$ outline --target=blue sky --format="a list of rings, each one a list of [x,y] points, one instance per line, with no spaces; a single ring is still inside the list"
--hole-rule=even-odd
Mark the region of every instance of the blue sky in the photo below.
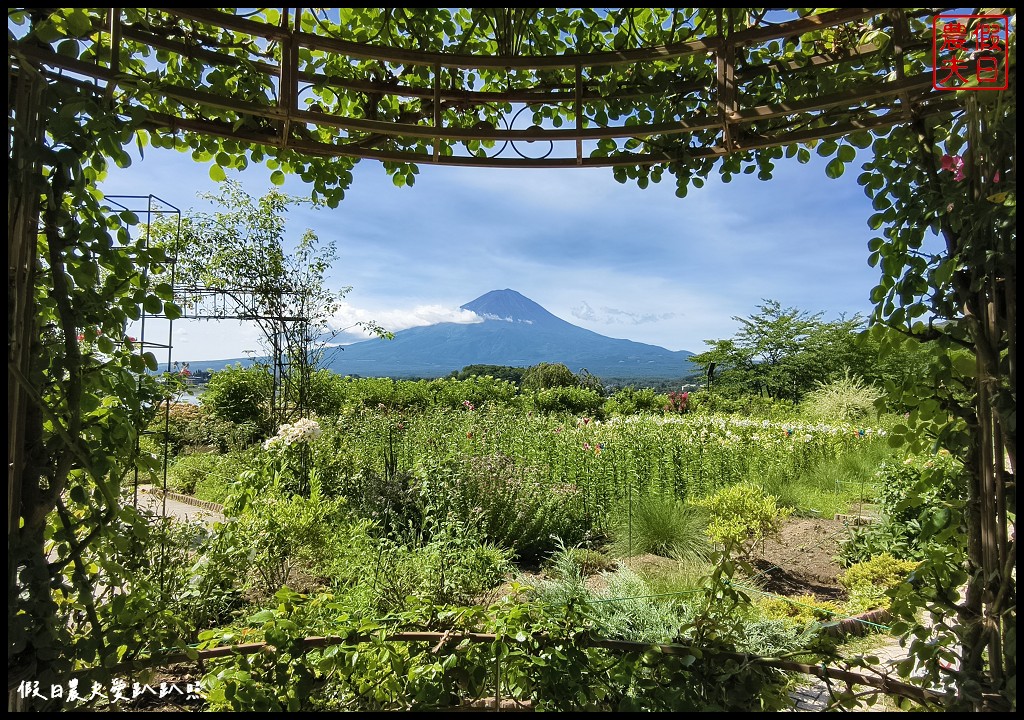
[[[671,178],[643,189],[614,181],[610,169],[523,170],[422,167],[414,187],[396,188],[377,161],[362,160],[356,167],[352,186],[339,208],[289,212],[289,237],[298,238],[306,228],[337,245],[338,259],[327,280],[332,288],[352,287],[334,326],[341,328],[370,319],[393,331],[433,322],[474,320],[458,307],[491,290],[511,287],[563,319],[601,334],[681,350],[704,351],[708,339],[731,337],[740,326],[733,316],[749,316],[765,298],[831,319],[871,312],[869,293],[879,274],[867,265],[870,202],[856,182],[860,161],[849,164],[841,179],[827,179],[823,160],[814,155],[809,165],[780,159],[772,182],[745,175],[723,184],[716,175],[701,189],[691,189],[686,198],[677,198]],[[185,211],[214,209],[196,194],[216,190],[206,165],[194,162],[189,154],[150,148],[126,170],[114,167],[99,188],[109,195],[152,195]],[[258,349],[258,333],[246,324],[181,320],[173,326],[174,359],[207,360],[237,357]],[[254,166],[232,174],[252,196],[263,195],[271,186],[266,168]],[[290,194],[308,196],[308,188],[295,176],[282,188]],[[167,330],[151,322],[146,337],[156,339]]]

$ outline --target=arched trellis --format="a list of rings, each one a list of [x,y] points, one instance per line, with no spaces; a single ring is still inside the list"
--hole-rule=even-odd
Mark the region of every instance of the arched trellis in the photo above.
[[[959,106],[949,94],[933,89],[933,71],[918,60],[932,43],[930,20],[935,10],[851,8],[780,21],[719,15],[720,35],[630,49],[538,55],[474,55],[355,42],[332,34],[305,30],[317,13],[310,9],[284,8],[274,23],[201,8],[169,8],[127,16],[123,9],[109,9],[105,28],[91,28],[91,63],[45,47],[22,46],[17,52],[62,80],[118,100],[120,112],[143,112],[152,129],[182,130],[325,157],[369,158],[389,162],[498,167],[540,167],[651,166],[681,158],[718,157],[738,152],[844,136],[856,131],[882,130],[915,117],[951,112]],[[784,90],[765,93],[766,77],[781,89],[791,84],[804,90],[815,74],[829,67],[860,72],[859,82],[841,90],[793,100]],[[833,28],[838,35],[831,48],[812,46],[800,61],[775,62],[770,49],[812,31]],[[197,84],[188,87],[159,81],[159,52],[195,63]],[[642,68],[653,63],[665,68],[659,82],[645,78],[609,89],[601,80],[609,68]],[[570,150],[540,157],[490,153],[484,144],[500,143],[502,148],[535,141]],[[237,92],[223,93],[203,82],[212,73],[233,73],[246,75]],[[505,73],[507,89],[476,89],[481,73]],[[868,29],[901,40],[895,44],[853,42],[853,36]],[[239,54],[219,46],[215,35],[224,28],[240,34],[231,46],[252,48]],[[525,107],[534,110],[530,127],[512,128],[506,118]],[[553,127],[543,119],[557,114],[573,117],[572,128]],[[644,122],[645,111],[656,104],[664,106],[659,122]],[[347,106],[329,101],[346,95],[356,100]],[[620,147],[629,140],[640,147],[637,153]]]
[[[34,337],[32,283],[40,200],[45,189],[36,153],[52,120],[39,100],[44,88],[59,88],[68,106],[104,103],[131,133],[149,130],[155,142],[194,148],[197,159],[235,165],[268,159],[300,174],[319,161],[314,187],[336,203],[351,164],[361,158],[380,160],[391,173],[414,164],[498,167],[611,167],[639,177],[694,173],[718,159],[751,161],[752,153],[857,137],[964,111],[962,94],[933,90],[932,17],[944,9],[856,8],[778,16],[766,11],[696,9],[688,18],[669,11],[665,23],[643,26],[643,8],[615,8],[602,17],[580,12],[573,26],[545,34],[555,9],[470,9],[451,34],[426,9],[374,8],[366,32],[306,8],[263,9],[250,14],[200,9],[75,9],[49,28],[47,42],[9,40],[9,447],[9,539],[18,529],[25,450],[24,421],[35,401],[27,389]],[[1014,537],[1006,532],[1015,490],[1015,427],[999,401],[1015,397],[1015,269],[999,267],[965,306],[978,359],[972,464],[976,472],[970,553],[980,577],[969,604],[982,618],[979,632],[998,636],[999,623],[1015,624]],[[584,26],[614,17],[605,31],[590,35]],[[688,23],[700,16],[704,35],[694,36]],[[541,153],[521,152],[522,145],[541,142]],[[9,561],[9,588],[14,588],[14,563]],[[976,646],[1000,651],[996,641]],[[1002,375],[1000,352],[1010,359]],[[1015,663],[998,672],[1015,673]]]

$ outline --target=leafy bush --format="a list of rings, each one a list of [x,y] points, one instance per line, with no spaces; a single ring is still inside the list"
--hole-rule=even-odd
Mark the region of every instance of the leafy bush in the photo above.
[[[239,544],[247,548],[251,587],[266,597],[299,578],[305,584],[320,585],[329,584],[339,556],[350,556],[351,552],[338,549],[357,544],[352,540],[353,534],[365,536],[364,526],[350,521],[344,511],[344,500],[318,497],[306,498],[296,495],[285,497],[275,491],[268,464],[262,464],[254,469],[243,472],[234,487],[236,493],[225,502],[225,513],[228,517],[227,526]]]
[[[153,547],[158,548],[159,556],[152,562],[142,564],[138,569],[141,576],[151,578],[161,589],[161,604],[181,621],[190,632],[229,622],[233,613],[244,605],[243,596],[244,581],[239,570],[245,566],[246,552],[218,529],[212,530],[200,523],[184,523],[165,520],[153,524],[155,535]]]
[[[865,561],[886,551],[897,558],[907,560],[923,560],[929,541],[923,535],[958,522],[962,516],[966,493],[961,464],[946,452],[935,454],[910,456],[902,461],[887,461],[882,463],[875,475],[875,484],[878,489],[878,499],[883,516],[879,523],[853,529],[840,550],[840,559],[845,565]]]
[[[344,378],[329,370],[322,368],[311,373],[303,402],[304,408],[319,416],[327,417],[338,414],[345,401],[347,384]],[[293,396],[289,400],[297,403],[298,398]]]
[[[236,458],[210,453],[201,452],[192,454],[179,455],[168,467],[168,488],[178,492],[190,495],[196,495],[199,488],[204,486],[208,487],[227,486],[236,479],[237,473],[244,469]]]
[[[802,413],[810,419],[831,422],[857,422],[877,413],[876,404],[882,396],[882,392],[859,377],[851,375],[848,368],[842,378],[826,383],[818,381],[814,390],[806,394],[801,405]]]
[[[603,413],[606,417],[618,415],[623,416],[633,415],[644,412],[654,413],[661,412],[667,401],[667,396],[657,393],[651,388],[636,389],[632,387],[626,387],[619,390],[606,400],[602,408]]]
[[[648,553],[685,560],[706,559],[710,553],[710,549],[706,532],[707,522],[706,514],[699,508],[667,495],[652,494],[640,497],[633,502],[632,508],[626,503],[617,508],[612,524],[613,547],[619,556],[628,556]]]
[[[512,382],[488,376],[473,376],[464,380],[440,379],[429,381],[426,386],[431,398],[431,407],[441,406],[453,409],[461,409],[467,402],[476,408],[482,407],[485,403],[510,405],[515,403],[518,395],[518,387]]]
[[[471,604],[484,592],[499,584],[512,569],[511,551],[480,539],[472,528],[462,522],[438,522],[428,533],[430,540],[423,543],[402,544],[391,541],[384,541],[373,569],[373,583],[376,611],[387,613],[407,608],[410,598],[427,605]]]
[[[367,468],[344,479],[341,488],[341,495],[347,499],[349,508],[353,513],[372,522],[382,535],[393,536],[412,528],[419,528],[423,525],[425,505],[416,476],[407,471],[379,474],[372,468]]]
[[[485,456],[453,459],[433,469],[420,471],[430,475],[421,478],[423,497],[430,502],[435,512],[454,518],[466,519],[478,529],[484,539],[510,549],[521,559],[535,559],[550,551],[559,539],[570,545],[582,541],[588,529],[583,510],[582,494],[575,485],[545,482],[543,472],[538,468],[517,463],[507,455],[496,453]]]
[[[715,542],[746,557],[757,543],[777,533],[782,521],[792,510],[778,507],[776,498],[765,493],[760,486],[750,483],[738,483],[722,489],[697,504],[707,510],[709,517],[707,528],[708,536]]]
[[[898,559],[886,552],[869,560],[853,565],[840,575],[839,582],[849,591],[851,603],[861,610],[865,610],[880,607],[888,607],[889,603],[886,593],[901,584],[919,564],[918,562]]]
[[[165,412],[159,411],[146,429],[157,447],[161,446],[166,433],[168,452],[170,456],[185,452],[207,451],[224,452],[247,447],[257,440],[257,427],[249,423],[239,424],[212,414],[209,408],[186,402],[172,402]]]
[[[906,560],[919,560],[923,558],[923,552],[918,539],[920,532],[920,525],[916,520],[899,523],[884,520],[864,525],[851,527],[849,536],[841,543],[837,559],[845,568],[866,561],[880,554],[887,552],[898,558]]]
[[[884,462],[875,475],[879,492],[879,501],[886,516],[898,523],[918,519],[921,509],[931,507],[938,501],[946,503],[966,499],[965,485],[960,480],[963,469],[961,464],[946,451],[931,455],[914,455],[901,461]]]
[[[244,368],[238,363],[213,373],[205,391],[200,397],[201,406],[211,412],[214,416],[236,423],[249,423],[264,433],[270,432],[269,422],[271,416],[270,405],[274,383],[273,377],[267,368],[259,366]]]
[[[555,387],[534,392],[531,397],[534,408],[542,413],[568,413],[578,415],[586,415],[599,416],[603,406],[604,400],[599,393],[591,389],[572,386],[574,387]]]
[[[838,603],[820,600],[812,594],[806,594],[793,598],[785,598],[774,596],[762,598],[757,604],[758,609],[768,618],[783,619],[802,627],[815,623],[821,623],[830,621],[843,613],[843,608]]]

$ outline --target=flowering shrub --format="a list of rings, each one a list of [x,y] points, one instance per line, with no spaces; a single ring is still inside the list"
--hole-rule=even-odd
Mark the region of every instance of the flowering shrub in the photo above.
[[[302,418],[291,424],[285,424],[280,427],[276,435],[264,441],[264,449],[271,449],[277,447],[289,447],[298,443],[310,443],[321,435],[322,431],[318,422],[307,418]]]
[[[682,392],[672,392],[668,393],[668,402],[664,408],[665,411],[679,414],[683,414],[689,412],[689,393],[684,391]]]

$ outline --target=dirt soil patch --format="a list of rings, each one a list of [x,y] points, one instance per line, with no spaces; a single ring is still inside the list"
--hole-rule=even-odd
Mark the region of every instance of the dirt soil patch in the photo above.
[[[754,584],[763,591],[793,598],[812,593],[819,600],[846,601],[847,593],[837,580],[844,569],[836,559],[841,545],[850,533],[849,519],[791,517],[784,521],[777,537],[758,545],[752,552],[751,563],[758,574],[753,580]],[[641,555],[620,562],[639,573],[669,573],[676,564],[675,560],[655,555]],[[518,580],[526,584],[549,577],[543,567],[522,568]],[[481,604],[489,604],[508,594],[511,584],[506,582],[480,599]],[[599,591],[607,587],[606,578],[598,572],[587,578],[586,584],[591,591]]]
[[[752,555],[753,565],[762,573],[758,578],[758,584],[766,591],[789,597],[811,594],[822,600],[841,600],[846,598],[846,591],[837,580],[843,569],[836,558],[842,543],[850,533],[848,521],[840,519],[790,517],[785,521],[778,536],[756,547]]]

